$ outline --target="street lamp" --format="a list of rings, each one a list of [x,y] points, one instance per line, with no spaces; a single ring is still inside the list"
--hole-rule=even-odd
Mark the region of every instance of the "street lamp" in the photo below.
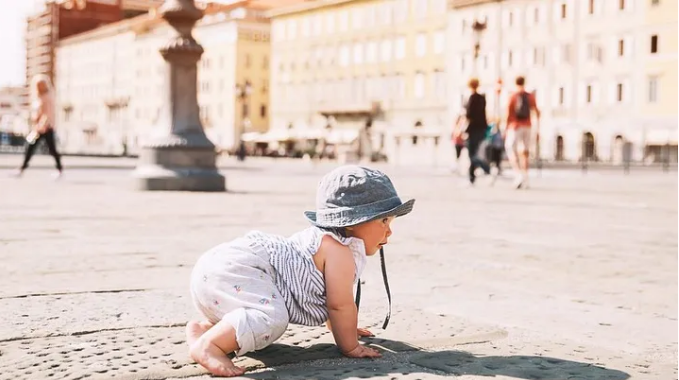
[[[479,55],[480,47],[480,43],[483,32],[487,29],[487,19],[488,18],[484,17],[483,22],[475,19],[472,25],[473,36],[474,44],[474,56],[475,64]]]
[[[247,130],[250,125],[249,114],[249,98],[252,92],[252,86],[249,80],[246,80],[244,84],[236,84],[236,95],[241,104],[241,119],[242,127],[240,133],[241,135]]]

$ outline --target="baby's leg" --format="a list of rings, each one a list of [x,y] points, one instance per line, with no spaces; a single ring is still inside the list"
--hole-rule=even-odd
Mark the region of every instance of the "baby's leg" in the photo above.
[[[208,329],[193,342],[190,347],[190,355],[195,361],[204,367],[211,373],[218,376],[232,377],[244,374],[245,370],[234,365],[227,355],[240,349],[236,339],[236,332],[234,327],[228,322],[223,320]],[[187,331],[189,326],[187,324]]]
[[[207,331],[214,326],[211,322],[207,321],[196,320],[192,320],[187,323],[186,330],[186,336],[189,347],[191,347],[194,342]]]

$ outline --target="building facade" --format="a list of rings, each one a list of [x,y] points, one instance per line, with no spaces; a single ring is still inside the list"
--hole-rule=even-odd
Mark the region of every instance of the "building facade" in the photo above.
[[[23,105],[25,95],[25,88],[21,87],[5,87],[0,89],[0,135],[23,135],[28,133],[28,111]],[[6,141],[0,141],[0,145],[5,145],[10,144]]]
[[[540,125],[540,154],[543,159],[576,161],[587,160],[618,162],[622,160],[624,143],[631,143],[633,160],[648,160],[648,145],[659,136],[676,148],[677,109],[671,105],[677,104],[676,51],[677,14],[675,2],[659,0],[452,0],[449,15],[448,31],[449,41],[448,70],[451,87],[451,115],[458,114],[467,95],[466,82],[472,77],[479,77],[488,100],[490,114],[503,120],[506,116],[507,99],[514,89],[514,81],[517,75],[526,76],[528,91],[534,91],[542,114]],[[485,29],[479,32],[471,28],[475,21],[486,25]],[[479,42],[478,57],[474,57],[474,45]],[[660,12],[661,7],[673,8]]]
[[[446,123],[447,111],[445,73],[446,0],[347,0],[326,2],[308,2],[272,11],[272,42],[271,87],[272,104],[271,127],[274,131],[287,131],[296,136],[318,136],[325,128],[354,131],[355,139],[368,120],[372,120],[372,146],[392,156],[397,155],[396,149],[405,149],[398,136],[404,135],[402,141],[413,141],[416,146],[419,138],[410,136],[414,133],[424,135],[431,131],[437,135]],[[420,139],[419,146],[433,142]]]
[[[26,19],[26,83],[30,83],[30,78],[38,74],[48,75],[55,83],[55,49],[60,40],[97,28],[103,25],[117,22],[125,18],[135,16],[159,5],[163,1],[159,0],[44,0],[36,2],[37,11]],[[25,97],[25,102],[29,101]]]
[[[171,28],[153,12],[62,40],[57,50],[57,84],[58,122],[63,151],[71,153],[110,154],[136,154],[145,137],[159,122],[160,108],[166,104],[162,72],[167,68],[159,50],[170,37]],[[201,117],[206,133],[219,149],[232,150],[244,132],[265,132],[268,127],[268,96],[269,24],[261,9],[236,5],[230,6],[213,5],[206,8],[205,17],[198,22],[193,35],[205,49],[198,68],[198,99]]]

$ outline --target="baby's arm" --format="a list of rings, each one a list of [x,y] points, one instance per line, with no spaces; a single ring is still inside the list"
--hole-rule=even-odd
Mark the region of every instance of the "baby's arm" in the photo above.
[[[359,344],[357,336],[357,309],[353,299],[353,281],[355,273],[355,265],[351,251],[346,247],[331,238],[324,238],[322,244],[325,254],[324,276],[326,285],[327,305],[329,313],[331,330],[338,347],[343,354],[352,357],[380,357],[377,351]]]

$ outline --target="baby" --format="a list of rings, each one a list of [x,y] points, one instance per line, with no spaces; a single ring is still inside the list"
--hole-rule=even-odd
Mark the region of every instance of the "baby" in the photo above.
[[[370,358],[381,357],[378,351],[359,344],[358,336],[373,336],[368,330],[358,329],[358,310],[353,298],[353,285],[357,283],[366,263],[367,256],[372,256],[386,244],[392,233],[390,225],[394,218],[405,215],[412,211],[414,199],[402,202],[389,178],[382,172],[359,166],[349,165],[337,168],[323,177],[319,184],[316,200],[316,211],[308,211],[304,214],[312,226],[287,238],[255,231],[211,249],[200,257],[193,270],[191,280],[191,294],[195,305],[206,320],[194,320],[187,323],[186,332],[191,357],[214,375],[231,377],[242,375],[245,370],[234,365],[227,355],[233,353],[240,355],[267,347],[283,335],[289,323],[311,326],[319,326],[326,322],[340,351],[346,356],[356,358]]]

